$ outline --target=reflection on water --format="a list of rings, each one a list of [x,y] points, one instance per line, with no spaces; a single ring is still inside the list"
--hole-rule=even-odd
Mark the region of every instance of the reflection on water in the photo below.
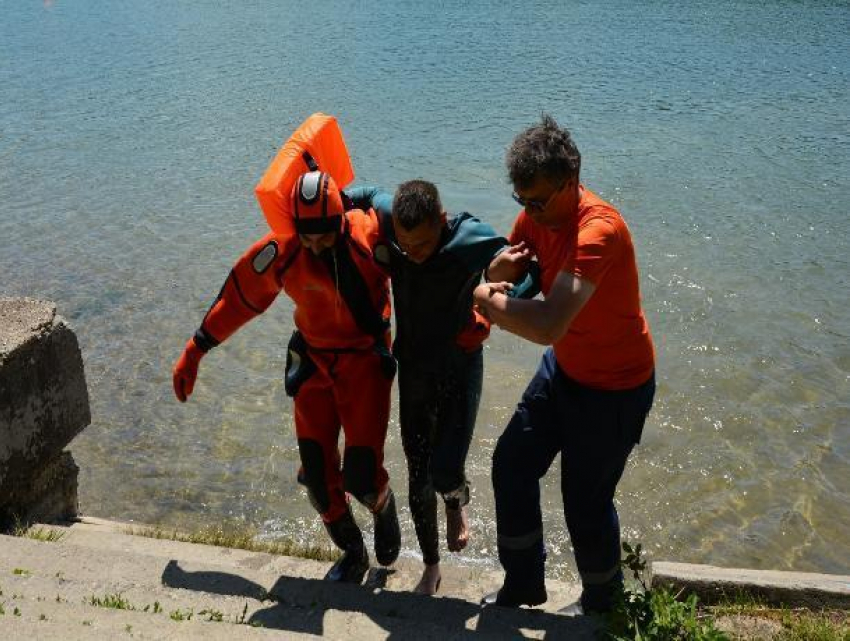
[[[625,536],[643,542],[655,558],[801,570],[848,571],[850,518],[850,331],[847,247],[850,162],[848,71],[846,2],[736,4],[734,12],[709,5],[527,2],[521,11],[496,3],[466,7],[443,3],[327,3],[329,17],[304,30],[306,4],[262,2],[239,7],[209,3],[59,2],[48,4],[6,3],[0,37],[0,293],[53,299],[74,325],[84,351],[94,419],[72,448],[81,468],[81,506],[88,513],[169,525],[198,525],[228,519],[245,520],[268,535],[325,536],[294,477],[298,466],[291,412],[280,381],[292,310],[286,299],[203,361],[195,396],[184,406],[171,397],[170,367],[216,293],[234,259],[264,231],[251,189],[281,142],[308,113],[321,110],[339,115],[360,180],[388,186],[418,175],[438,182],[448,209],[474,211],[506,233],[515,214],[500,159],[513,135],[545,110],[573,129],[583,153],[584,181],[623,210],[637,242],[646,310],[657,342],[659,387],[655,406],[617,497]],[[495,564],[489,456],[539,358],[540,349],[497,331],[487,346],[484,396],[468,467],[473,486],[473,545],[459,560]],[[542,488],[552,574],[573,577],[571,552],[561,513],[556,461]],[[387,445],[388,467],[401,502],[406,503],[405,470],[395,414]],[[402,509],[406,554],[417,551],[408,511]]]

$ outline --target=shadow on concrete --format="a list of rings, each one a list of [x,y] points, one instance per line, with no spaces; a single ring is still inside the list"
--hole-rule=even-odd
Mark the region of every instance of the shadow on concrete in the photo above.
[[[180,588],[227,596],[240,596],[260,600],[268,599],[268,593],[262,586],[255,583],[238,575],[223,572],[209,571],[187,572],[181,569],[176,560],[170,560],[165,567],[161,578],[163,585],[174,588]]]
[[[392,570],[379,569],[371,571],[365,585],[336,584],[314,579],[281,576],[267,593],[262,586],[233,574],[218,572],[184,572],[175,561],[170,561],[163,572],[162,582],[168,586],[225,595],[241,596],[274,602],[268,607],[254,612],[246,622],[266,628],[317,635],[332,634],[337,635],[349,628],[343,617],[335,618],[335,614],[356,613],[366,617],[374,626],[364,622],[363,636],[385,633],[388,639],[455,639],[488,637],[493,638],[521,638],[529,634],[548,639],[594,639],[598,625],[590,618],[572,619],[538,610],[504,608],[493,606],[485,608],[461,599],[449,597],[431,598],[410,593],[381,590]]]

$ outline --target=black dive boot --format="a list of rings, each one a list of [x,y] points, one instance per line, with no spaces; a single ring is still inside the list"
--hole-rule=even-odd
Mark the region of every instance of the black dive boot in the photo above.
[[[388,494],[383,507],[380,511],[373,514],[375,545],[375,552],[378,563],[384,566],[388,566],[395,562],[400,552],[401,536],[393,490],[388,489]]]
[[[579,600],[559,610],[560,614],[572,617],[588,614],[604,614],[611,611],[618,599],[623,599],[623,574],[620,569],[613,578],[602,584],[588,585],[584,586]]]
[[[537,585],[520,588],[514,587],[506,582],[501,589],[482,598],[481,605],[496,605],[515,608],[525,605],[533,607],[547,602],[547,593],[544,585]]]
[[[332,540],[345,554],[332,567],[323,578],[328,581],[360,584],[369,568],[369,559],[360,530],[356,523],[349,509],[341,518],[325,525]]]
[[[501,589],[484,597],[481,602],[482,605],[496,605],[516,608],[524,605],[533,607],[545,603],[547,599],[544,576],[546,553],[542,538],[538,543],[521,550],[508,549],[501,545],[498,546],[499,554],[499,559],[506,571],[504,583]]]

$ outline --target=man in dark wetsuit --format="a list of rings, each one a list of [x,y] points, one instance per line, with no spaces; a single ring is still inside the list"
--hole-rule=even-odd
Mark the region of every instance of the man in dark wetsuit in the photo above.
[[[488,225],[465,212],[449,218],[443,210],[435,185],[418,179],[400,185],[394,197],[377,189],[362,187],[346,191],[356,207],[376,209],[382,218],[382,237],[373,250],[376,261],[390,272],[396,315],[396,337],[393,351],[399,363],[399,379],[401,435],[409,471],[409,502],[425,568],[415,593],[435,594],[440,585],[436,491],[442,495],[446,509],[448,550],[459,551],[467,545],[469,535],[466,509],[470,496],[465,464],[481,395],[483,371],[482,344],[489,334],[490,323],[472,309],[472,294],[490,260],[508,244]]]

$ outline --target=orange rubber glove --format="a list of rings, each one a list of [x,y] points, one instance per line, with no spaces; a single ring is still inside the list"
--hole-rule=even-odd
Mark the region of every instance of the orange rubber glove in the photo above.
[[[173,369],[173,383],[175,395],[180,402],[185,402],[192,393],[197,376],[200,361],[205,354],[195,343],[194,339],[190,338],[175,365]]]

